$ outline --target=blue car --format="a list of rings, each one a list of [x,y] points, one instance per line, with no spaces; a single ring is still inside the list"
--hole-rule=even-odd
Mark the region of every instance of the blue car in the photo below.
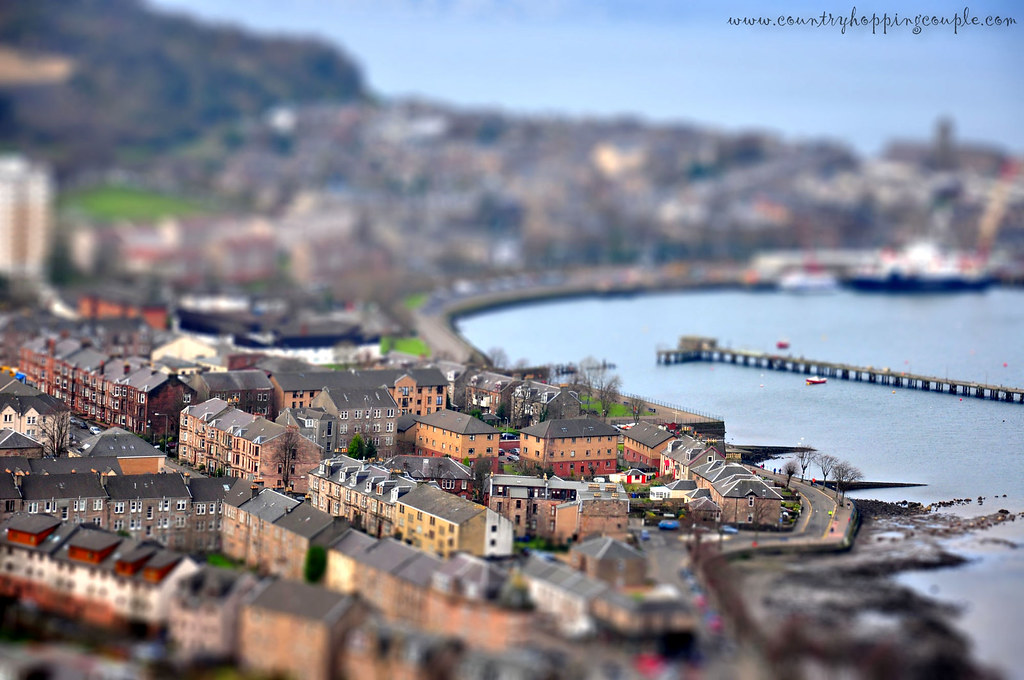
[[[678,530],[680,526],[678,520],[661,520],[658,525],[660,530]]]
[[[721,527],[721,532],[727,534],[738,534],[739,530],[735,527],[730,525],[725,525]]]
[[[640,532],[640,538],[643,542],[650,539],[650,535],[648,530],[645,529]]]

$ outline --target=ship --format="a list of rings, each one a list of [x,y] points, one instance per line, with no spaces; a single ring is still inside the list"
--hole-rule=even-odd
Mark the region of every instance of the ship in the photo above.
[[[900,252],[883,251],[877,261],[856,271],[846,279],[845,284],[854,290],[866,292],[899,293],[944,293],[985,291],[996,282],[996,278],[989,270],[982,258],[944,253],[932,242],[922,241],[910,245]]]
[[[829,293],[837,291],[839,287],[839,283],[835,276],[824,270],[803,269],[786,272],[779,280],[778,289],[785,292],[806,294],[819,293]]]

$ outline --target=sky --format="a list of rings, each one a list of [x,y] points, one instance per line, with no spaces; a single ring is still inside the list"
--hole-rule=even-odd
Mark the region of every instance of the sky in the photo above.
[[[499,108],[506,111],[577,116],[633,115],[653,122],[674,121],[733,131],[754,129],[778,132],[787,140],[835,138],[867,154],[879,153],[892,138],[928,140],[941,116],[952,119],[957,139],[1000,146],[1024,154],[1024,5],[1006,1],[888,0],[833,2],[726,0],[289,0],[150,0],[154,6],[269,32],[321,37],[339,46],[360,64],[371,89],[384,96],[414,95],[465,106]],[[829,26],[730,26],[729,18],[756,17],[866,17],[964,16],[985,20],[989,16],[1011,17],[1018,23],[1008,26],[922,26],[916,35],[912,25],[890,28]]]

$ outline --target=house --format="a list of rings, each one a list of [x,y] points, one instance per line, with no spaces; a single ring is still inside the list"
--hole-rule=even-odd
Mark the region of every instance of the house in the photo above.
[[[360,461],[344,456],[337,456],[324,461],[315,469],[310,472],[310,500],[312,505],[329,514],[346,518],[349,522],[376,537],[389,536],[394,533],[397,514],[396,504],[399,498],[418,486],[414,480],[385,467]]]
[[[659,470],[659,465],[662,455],[669,443],[676,439],[676,435],[667,430],[645,422],[640,422],[623,432],[623,456],[627,465],[635,465],[646,470]]]
[[[378,539],[375,544],[364,549],[355,551],[350,558],[355,564],[355,592],[388,619],[420,626],[424,625],[426,598],[433,575],[443,564],[442,560],[432,553],[417,549],[393,538]]]
[[[618,589],[644,586],[647,581],[647,559],[644,554],[624,542],[605,536],[594,536],[575,545],[569,551],[569,565],[591,578],[608,584]]]
[[[84,440],[76,447],[69,450],[69,457],[74,458],[97,459],[110,458],[116,460],[124,475],[149,474],[163,472],[166,458],[164,453],[136,435],[121,428],[114,427]],[[88,462],[82,461],[81,465],[94,467],[103,461]]]
[[[336,592],[347,594],[357,592],[357,583],[356,578],[358,566],[355,558],[361,553],[369,549],[377,544],[378,539],[355,529],[350,529],[336,538],[329,546],[327,552],[328,560],[326,573],[324,582],[327,588]]]
[[[156,540],[176,550],[189,550],[187,526],[190,514],[191,495],[182,474],[138,474],[133,475],[101,477],[108,497],[110,523],[107,527],[116,532],[126,532],[137,540]]]
[[[356,599],[304,583],[286,580],[274,580],[258,589],[242,607],[239,630],[238,663],[247,672],[315,680],[331,680],[336,677],[348,632],[366,617],[366,610]]]
[[[321,545],[325,547],[349,528],[349,524],[315,508],[311,504],[302,502],[271,489],[246,489],[246,483],[242,479],[233,485],[225,499],[222,542],[225,555],[255,568],[262,572],[286,578],[301,579],[307,552],[312,545]]]
[[[656,476],[653,471],[646,471],[635,468],[631,468],[627,471],[608,474],[607,479],[612,482],[630,485],[642,485],[649,484]]]
[[[706,442],[689,435],[678,435],[662,452],[659,467],[659,476],[663,476],[678,480],[693,478],[691,471],[694,467],[718,460],[724,462],[725,457],[719,447],[710,442]]]
[[[230,470],[233,461],[234,435],[237,431],[253,422],[257,417],[235,408],[222,399],[214,398],[184,408],[179,415],[179,457],[191,465],[210,472]]]
[[[0,426],[5,431],[12,431],[35,442],[42,449],[49,431],[57,435],[63,427],[64,446],[68,444],[68,429],[66,421],[69,409],[62,401],[41,391],[14,380],[0,391]],[[18,448],[32,449],[23,438],[14,438],[6,442],[12,447],[18,442]],[[4,440],[0,440],[1,448]],[[21,453],[11,455],[27,455]]]
[[[655,486],[651,486],[649,491],[651,500],[661,501],[668,500],[681,500],[689,498],[693,491],[697,489],[696,481],[685,479],[677,479],[669,484]]]
[[[276,417],[277,412],[273,404],[274,386],[264,371],[254,369],[250,370],[234,370],[193,374],[189,379],[189,385],[195,392],[195,401],[204,402],[212,398],[222,399],[232,406],[246,413],[271,418]]]
[[[551,420],[520,430],[521,459],[541,469],[550,470],[559,477],[583,477],[609,474],[616,471],[617,463],[618,429],[597,419],[578,418],[574,419]]]
[[[255,576],[248,572],[203,565],[193,573],[179,580],[168,602],[168,638],[172,644],[174,657],[179,662],[191,665],[202,663],[223,663],[233,659],[238,648],[239,618],[242,604],[258,583]]]
[[[473,470],[468,466],[452,458],[427,456],[396,456],[385,461],[383,467],[393,470],[419,483],[434,482],[442,490],[469,500],[473,500],[475,489],[475,481]]]
[[[35,439],[20,433],[12,429],[4,428],[0,430],[0,458],[12,457],[15,456],[21,457],[42,458],[44,449],[43,444]]]
[[[354,436],[358,433],[367,444],[372,443],[377,452],[375,457],[389,457],[394,454],[396,438],[396,420],[398,407],[392,394],[386,387],[342,389],[326,387],[312,399],[310,409],[320,409],[333,418],[333,434],[331,433],[332,421],[327,420],[323,434],[325,452],[334,453],[348,450],[348,446]]]
[[[777,523],[780,516],[782,496],[760,478],[741,465],[717,460],[695,467],[691,470],[698,488],[710,491],[710,498],[721,510],[721,521],[728,523],[770,525]]]
[[[497,457],[499,449],[500,431],[467,414],[443,409],[432,414],[416,417],[415,423],[410,429],[410,435],[415,443],[415,453],[419,456],[449,456],[458,460],[472,460]]]
[[[83,471],[82,473],[48,474],[15,474],[12,478],[20,491],[22,503],[19,509],[30,514],[44,513],[75,524],[89,524],[110,529],[107,512],[108,495],[100,476]]]
[[[222,531],[224,500],[230,488],[230,479],[213,477],[192,477],[186,472],[185,477],[191,499],[189,516],[186,521],[186,534],[185,543],[189,552],[212,553],[220,552],[222,547],[221,537]]]
[[[621,485],[606,482],[602,483],[564,480],[556,476],[534,477],[515,475],[493,475],[486,481],[485,498],[488,507],[512,522],[516,536],[540,536],[562,544],[571,538],[596,534],[606,534],[624,537],[628,511],[627,495]]]
[[[515,428],[536,425],[545,420],[579,418],[582,414],[582,407],[578,394],[569,390],[567,385],[552,385],[531,380],[516,383],[511,393],[510,410],[510,421]]]
[[[608,585],[587,576],[567,565],[553,559],[548,559],[532,554],[518,572],[525,583],[531,600],[542,615],[563,635],[574,638],[587,636],[595,632],[596,626],[591,614],[591,607],[594,599],[610,590]]]
[[[460,400],[456,402],[463,411],[469,412],[475,409],[504,418],[509,418],[511,411],[512,397],[515,386],[520,382],[510,376],[488,371],[465,372],[460,379],[460,388],[455,392],[462,395]]]
[[[100,626],[123,628],[130,624],[141,625],[152,632],[166,625],[170,597],[180,580],[195,572],[199,568],[189,557],[148,543],[143,543],[85,524],[65,523],[49,515],[33,515],[18,513],[0,524],[0,595],[32,603],[41,610]]]
[[[447,557],[458,550],[481,556],[502,556],[511,554],[514,531],[510,521],[487,507],[447,493],[430,484],[422,484],[397,499],[397,521],[393,534],[414,546]]]

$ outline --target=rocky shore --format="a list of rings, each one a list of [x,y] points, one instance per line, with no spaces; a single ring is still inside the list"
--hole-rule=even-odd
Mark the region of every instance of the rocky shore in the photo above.
[[[739,572],[751,615],[764,630],[784,632],[769,636],[768,658],[781,660],[787,671],[799,677],[822,665],[846,668],[855,677],[934,678],[998,678],[998,673],[979,667],[971,658],[969,641],[952,625],[958,608],[926,597],[889,578],[898,572],[956,566],[967,560],[946,548],[947,539],[968,535],[1019,518],[1005,509],[971,519],[937,512],[935,506],[864,500],[856,501],[863,523],[854,548],[838,555],[760,556],[730,565]]]

